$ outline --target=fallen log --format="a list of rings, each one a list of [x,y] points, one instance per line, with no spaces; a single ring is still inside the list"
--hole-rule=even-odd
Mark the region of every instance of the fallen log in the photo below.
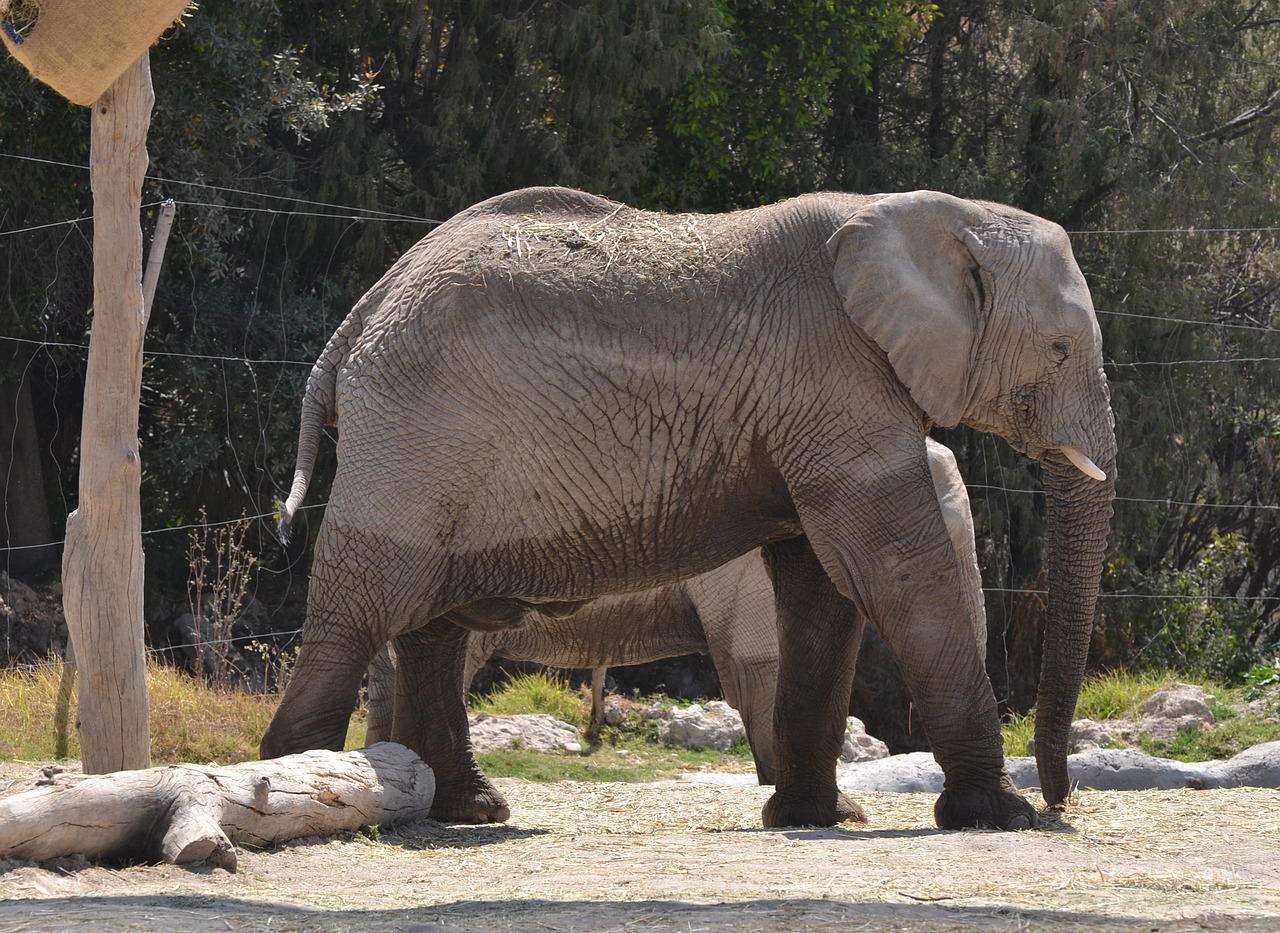
[[[233,872],[236,866],[236,843],[260,847],[302,836],[326,835],[427,817],[436,790],[433,772],[414,752],[396,743],[381,743],[351,752],[316,751],[223,767],[184,764],[96,775],[47,773],[35,789],[0,799],[0,857],[40,861],[71,854],[84,854],[87,858],[184,864],[206,861]]]

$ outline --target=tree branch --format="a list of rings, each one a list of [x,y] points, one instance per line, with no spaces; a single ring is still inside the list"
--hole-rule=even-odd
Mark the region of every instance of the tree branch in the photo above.
[[[1280,91],[1277,91],[1264,103],[1236,117],[1218,128],[1195,137],[1197,141],[1224,143],[1246,135],[1250,126],[1280,110]]]

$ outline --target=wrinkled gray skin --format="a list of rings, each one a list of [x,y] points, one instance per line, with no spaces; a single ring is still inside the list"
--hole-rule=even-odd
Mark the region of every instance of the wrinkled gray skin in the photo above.
[[[760,550],[754,550],[712,571],[684,581],[640,592],[602,597],[570,615],[557,617],[529,610],[516,628],[470,634],[462,683],[469,686],[477,671],[493,656],[566,668],[592,668],[594,689],[606,667],[640,664],[692,653],[709,653],[717,670],[726,701],[741,715],[761,785],[773,784],[777,767],[773,735],[774,699],[778,667],[778,646],[773,588]],[[945,522],[966,579],[965,590],[973,599],[972,613],[979,625],[973,636],[981,654],[986,650],[985,612],[968,494],[951,450],[930,438],[926,440],[930,469]],[[394,652],[382,651],[370,667],[367,744],[391,739],[395,686]],[[599,714],[600,697],[593,697],[593,717]]]
[[[281,518],[287,526],[305,493],[324,424],[341,425],[337,470],[315,551],[302,646],[287,690],[260,747],[265,757],[341,745],[365,669],[382,646],[394,638],[399,670],[392,737],[420,753],[437,774],[434,816],[443,820],[503,820],[507,803],[473,760],[460,684],[469,632],[509,628],[530,608],[562,615],[597,597],[652,588],[703,573],[759,546],[774,582],[779,642],[775,791],[762,812],[765,825],[827,825],[864,815],[836,786],[834,776],[863,618],[874,618],[899,664],[946,782],[934,813],[942,828],[1035,826],[1038,815],[1007,778],[994,696],[973,634],[979,626],[930,476],[924,438],[932,426],[966,425],[996,433],[1042,465],[1050,591],[1035,737],[1043,792],[1051,805],[1067,798],[1067,733],[1085,666],[1113,495],[1115,444],[1099,331],[1086,284],[1061,227],[1013,209],[925,191],[872,197],[827,192],[723,216],[643,213],[582,192],[552,188],[516,191],[465,210],[420,241],[356,304],[316,363],[304,398],[297,473]]]

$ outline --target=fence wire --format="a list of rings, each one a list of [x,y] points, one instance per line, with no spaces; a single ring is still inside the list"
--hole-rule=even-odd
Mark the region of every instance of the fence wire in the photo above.
[[[377,223],[408,223],[430,227],[444,221],[391,212],[248,190],[236,187],[147,175],[146,180],[155,184],[215,192],[222,195],[300,207],[239,205],[192,199],[174,200],[180,205],[210,210],[327,218]],[[1072,236],[1185,236],[1280,232],[1280,227],[1176,227],[1141,229],[1083,229],[1070,231]],[[1213,359],[1195,358],[1103,362],[1110,369],[1149,367],[1220,366],[1280,363],[1280,356],[1239,356]],[[313,366],[313,359],[279,359],[144,350],[144,358],[174,358],[258,367]],[[1164,499],[1116,497],[1116,503],[1173,509],[1245,510],[1260,512],[1279,512],[1280,505],[1260,503],[1222,503]],[[1099,308],[1097,315],[1162,321],[1166,323],[1280,335],[1280,327],[1167,318]],[[1099,600],[1143,599],[1201,601],[1273,602],[1276,597],[1206,596],[1181,594],[1101,592]],[[222,522],[206,522],[143,530],[143,535],[148,537],[230,525],[244,521],[275,525],[273,510]],[[88,353],[88,344],[38,340],[14,335],[0,335],[0,340],[20,344],[35,351],[50,349]],[[0,231],[0,237],[17,236],[63,226],[93,223],[92,214]],[[1031,496],[1039,491],[970,481],[966,487],[973,492]],[[0,159],[30,162],[87,172],[87,165],[0,152]],[[62,540],[35,545],[0,547],[0,563],[11,553],[63,546]],[[985,587],[986,593],[1045,595],[1045,590]],[[204,647],[208,643],[169,646],[166,651]],[[327,503],[310,503],[303,510],[322,510]],[[143,205],[144,210],[164,203],[158,200]],[[296,635],[297,631],[277,634]]]

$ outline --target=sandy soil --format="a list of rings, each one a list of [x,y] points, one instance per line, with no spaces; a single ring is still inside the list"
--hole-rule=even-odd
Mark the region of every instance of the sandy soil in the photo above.
[[[641,785],[505,783],[513,818],[502,826],[445,826],[425,821],[369,837],[303,840],[265,851],[241,850],[237,873],[207,868],[93,866],[73,857],[42,865],[0,861],[0,933],[92,929],[220,931],[690,931],[876,930],[941,931],[1275,930],[1280,927],[1280,794],[1273,790],[1083,792],[1065,814],[1028,833],[941,832],[932,827],[932,794],[859,794],[873,823],[852,829],[762,830],[758,821],[765,789],[683,781]],[[0,792],[26,787],[6,765],[11,781],[0,779]]]

